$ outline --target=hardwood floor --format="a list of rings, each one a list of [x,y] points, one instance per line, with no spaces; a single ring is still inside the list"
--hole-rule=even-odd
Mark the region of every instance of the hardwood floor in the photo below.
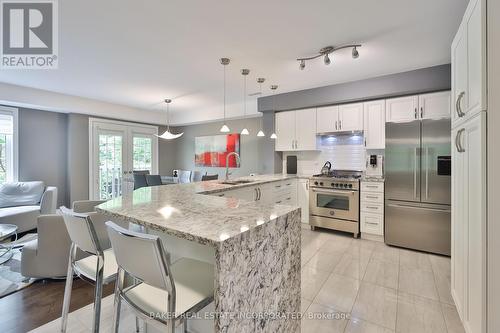
[[[28,287],[5,297],[0,298],[0,331],[3,333],[24,333],[51,321],[61,316],[64,290],[65,284],[65,280],[46,280],[39,281]],[[70,312],[85,306],[93,302],[94,296],[94,286],[76,278],[73,282],[73,287],[71,301]],[[113,293],[113,283],[104,287],[103,297]]]

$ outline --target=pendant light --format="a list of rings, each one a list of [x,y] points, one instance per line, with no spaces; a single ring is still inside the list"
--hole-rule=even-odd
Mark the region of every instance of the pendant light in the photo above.
[[[178,138],[182,136],[183,134],[183,132],[178,134],[174,134],[170,132],[170,129],[169,124],[170,126],[169,117],[169,104],[173,101],[170,99],[165,99],[164,101],[167,105],[167,130],[161,135],[155,135],[158,137],[163,139],[170,140]]]
[[[271,85],[271,87],[270,87],[273,92],[272,101],[272,106],[274,112],[275,110],[275,96],[276,90],[278,87],[278,85]],[[274,128],[274,130],[270,137],[272,139],[277,139],[277,136]],[[273,122],[273,129],[275,126],[275,119]]]
[[[224,95],[223,104],[224,116],[223,125],[220,130],[220,132],[225,133],[231,132],[228,126],[226,124],[226,66],[230,63],[230,59],[228,58],[222,58],[221,57],[220,62],[223,66],[224,70]]]
[[[250,71],[249,69],[242,69],[241,72],[242,76],[243,74],[244,82],[244,118],[246,118],[246,78]],[[244,128],[241,132],[241,135],[249,135],[249,132],[247,128],[245,126]]]
[[[259,84],[260,93],[262,94],[262,83],[266,82],[265,81],[265,78],[258,78],[257,81]],[[262,129],[262,118],[261,121],[261,130],[258,131],[257,136],[260,137],[264,137],[265,135]]]

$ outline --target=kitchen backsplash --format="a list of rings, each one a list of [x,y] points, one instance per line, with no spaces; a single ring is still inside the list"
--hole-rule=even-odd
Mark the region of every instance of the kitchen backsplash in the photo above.
[[[366,150],[364,146],[364,139],[362,134],[354,133],[356,134],[347,134],[331,136],[324,136],[318,137],[318,143],[319,151],[283,152],[283,170],[286,170],[286,155],[297,155],[297,170],[298,174],[309,175],[320,173],[321,168],[326,161],[332,162],[332,169],[345,170],[366,170]]]

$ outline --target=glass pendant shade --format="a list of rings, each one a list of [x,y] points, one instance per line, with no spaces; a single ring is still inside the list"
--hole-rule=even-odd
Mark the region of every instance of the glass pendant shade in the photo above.
[[[229,127],[225,124],[221,127],[220,132],[225,133],[230,132],[230,131]]]
[[[178,134],[174,134],[170,132],[170,126],[169,128],[170,123],[169,118],[169,104],[170,104],[172,100],[170,99],[165,99],[165,103],[167,104],[167,128],[165,132],[163,134],[159,135],[154,134],[159,138],[167,140],[171,140],[176,139],[182,136],[183,134],[183,132]]]
[[[264,137],[265,135],[263,131],[261,130],[259,130],[259,132],[257,134],[258,137]]]
[[[272,133],[270,137],[272,139],[277,139],[277,135],[274,133]]]
[[[249,135],[249,132],[247,128],[245,128],[241,131],[241,135]]]

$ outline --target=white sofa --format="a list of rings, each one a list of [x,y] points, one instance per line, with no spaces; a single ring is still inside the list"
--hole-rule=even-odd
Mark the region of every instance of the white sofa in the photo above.
[[[5,183],[0,186],[0,224],[14,224],[18,226],[18,233],[28,231],[37,228],[37,220],[38,216],[46,214],[55,214],[56,210],[57,196],[57,187],[46,187],[44,183],[40,181],[32,181],[30,182],[23,182]]]

